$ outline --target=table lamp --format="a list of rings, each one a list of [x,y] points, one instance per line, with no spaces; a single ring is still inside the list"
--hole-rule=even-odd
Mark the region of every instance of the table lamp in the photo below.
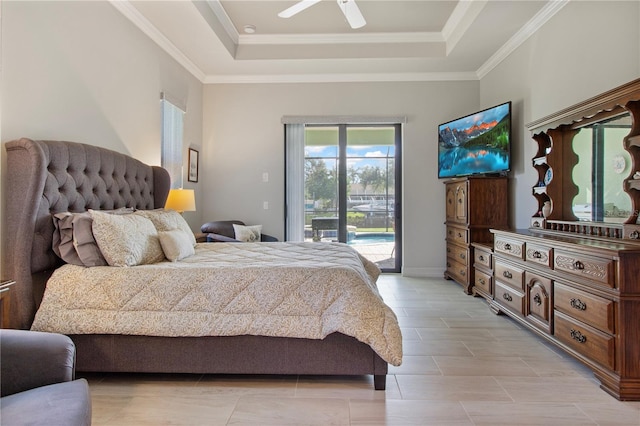
[[[181,189],[172,189],[170,190],[165,204],[165,208],[175,210],[181,214],[186,211],[195,211],[196,209],[194,189],[185,189],[179,188]]]

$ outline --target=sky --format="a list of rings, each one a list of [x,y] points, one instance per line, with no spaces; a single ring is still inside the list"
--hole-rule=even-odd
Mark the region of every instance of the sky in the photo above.
[[[395,154],[395,148],[393,145],[375,146],[370,146],[358,145],[360,146],[347,147],[347,167],[356,167],[373,166],[384,167],[386,155],[389,150],[389,156],[393,158]],[[329,146],[305,146],[305,157],[328,157],[334,160],[337,155],[338,149],[337,145]],[[330,164],[335,164],[332,160]]]

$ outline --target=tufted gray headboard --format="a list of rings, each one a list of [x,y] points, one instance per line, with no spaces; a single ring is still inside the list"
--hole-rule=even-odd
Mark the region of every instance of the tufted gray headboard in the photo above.
[[[126,155],[95,146],[65,141],[36,141],[24,138],[5,143],[7,154],[6,221],[7,236],[5,243],[6,260],[4,278],[14,279],[16,283],[12,290],[11,305],[11,326],[17,328],[26,328],[30,326],[41,299],[46,281],[56,267],[62,263],[52,250],[53,225],[52,214],[68,211],[81,212],[91,209],[99,210],[132,207],[139,209],[151,209],[163,207],[170,188],[169,172],[160,167],[147,165]]]

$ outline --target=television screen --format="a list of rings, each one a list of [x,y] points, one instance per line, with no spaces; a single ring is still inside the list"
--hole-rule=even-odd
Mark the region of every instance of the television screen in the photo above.
[[[439,125],[438,130],[438,178],[448,178],[480,174],[503,174],[510,170],[511,109],[511,102],[507,102]]]

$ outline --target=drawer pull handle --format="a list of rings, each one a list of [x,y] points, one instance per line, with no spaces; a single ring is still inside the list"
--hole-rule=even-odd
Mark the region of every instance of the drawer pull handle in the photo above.
[[[479,278],[478,281],[478,283],[484,286],[485,284],[486,286],[486,283],[484,279],[483,278]]]
[[[542,258],[542,254],[538,251],[534,251],[532,255],[533,258],[536,259],[540,259]]]
[[[584,265],[583,263],[579,261],[575,261],[573,265],[573,268],[576,270],[584,270]]]
[[[462,269],[464,270],[460,270],[461,277],[462,276],[466,276],[466,270]]]
[[[460,253],[459,256],[460,258],[464,260],[465,258],[466,260],[466,255],[464,253]]]
[[[584,343],[587,341],[587,337],[583,335],[580,331],[572,329],[571,328],[570,334],[571,338],[575,340],[580,343]]]
[[[506,279],[511,279],[513,278],[512,274],[508,271],[504,271],[503,273],[503,277],[508,278]]]
[[[483,255],[479,255],[478,259],[480,260],[478,261],[484,262],[485,260],[484,256]]]
[[[451,253],[451,250],[448,246],[447,249],[447,253]]]
[[[463,236],[459,231],[457,235],[458,235],[458,238],[462,238]]]
[[[570,300],[570,304],[572,308],[583,311],[587,309],[587,304],[579,299],[573,298]]]
[[[448,261],[446,264],[447,267],[451,267],[451,265]]]
[[[533,299],[537,306],[540,306],[542,303],[542,299],[539,293],[536,293],[536,294]]]
[[[512,249],[510,244],[506,243],[504,246],[504,250],[510,251]]]
[[[511,295],[510,295],[507,293],[503,293],[503,299],[504,299],[509,302],[511,302],[513,300]]]

